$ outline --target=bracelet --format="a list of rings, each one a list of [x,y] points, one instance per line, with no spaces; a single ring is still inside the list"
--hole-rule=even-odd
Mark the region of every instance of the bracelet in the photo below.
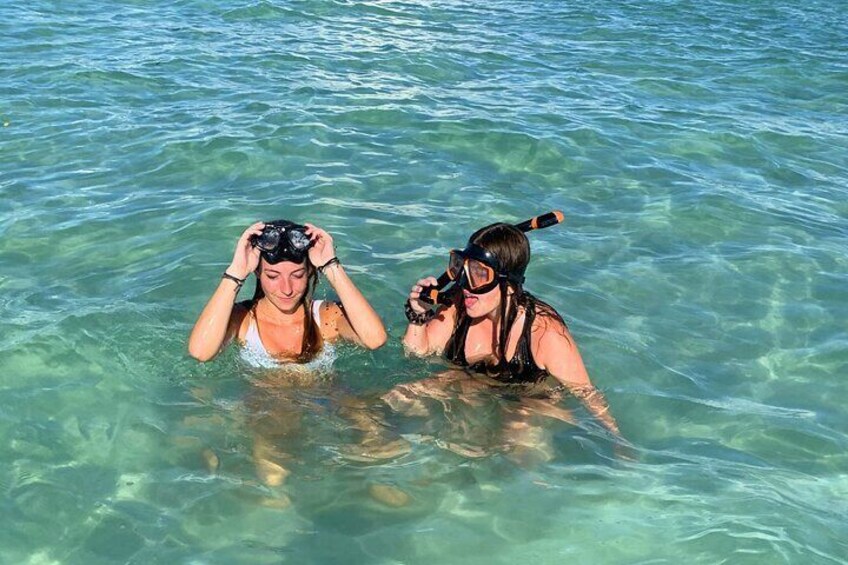
[[[228,279],[236,283],[236,293],[240,290],[247,278],[240,279],[232,275],[225,271],[222,275],[222,279]]]
[[[334,257],[332,258],[322,265],[317,267],[317,271],[322,274],[324,274],[324,270],[334,264],[341,265],[341,263],[338,257]]]
[[[416,325],[424,325],[436,316],[436,311],[431,309],[421,313],[415,312],[412,308],[410,300],[406,300],[404,311],[409,323]]]

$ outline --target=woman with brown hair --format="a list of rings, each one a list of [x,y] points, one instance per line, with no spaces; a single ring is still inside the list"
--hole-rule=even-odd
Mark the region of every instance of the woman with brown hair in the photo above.
[[[200,361],[212,360],[233,338],[242,346],[241,357],[253,366],[270,368],[289,363],[317,365],[326,360],[330,344],[340,338],[375,350],[386,342],[386,332],[380,318],[348,276],[335,253],[332,237],[325,231],[311,224],[300,226],[284,219],[272,222],[252,224],[239,238],[231,264],[224,272],[220,284],[195,323],[188,342],[189,355]],[[319,273],[323,274],[338,296],[340,302],[312,301]],[[255,273],[257,279],[253,299],[236,303],[235,298],[250,273]]]
[[[264,370],[250,382],[254,386],[246,402],[251,414],[251,426],[254,432],[253,456],[260,479],[268,486],[280,485],[289,473],[288,450],[292,436],[301,433],[303,410],[291,402],[292,387],[313,386],[331,367],[335,357],[333,344],[341,338],[373,350],[382,346],[387,336],[382,321],[346,273],[336,255],[330,234],[313,224],[297,225],[285,219],[266,223],[255,223],[244,231],[238,240],[232,261],[192,329],[188,344],[189,355],[200,361],[210,361],[231,341],[238,341],[241,359],[252,367]],[[345,401],[340,411],[347,413],[354,427],[365,432],[365,441],[382,432],[355,401]],[[312,300],[319,273],[324,275],[339,298],[339,302]],[[237,294],[251,272],[257,277],[253,299],[236,303]],[[216,468],[219,460],[210,449],[204,453],[210,468]]]
[[[579,398],[591,414],[615,436],[619,436],[618,427],[602,394],[592,384],[575,341],[559,313],[550,305],[537,298],[524,288],[525,272],[530,260],[530,244],[524,232],[539,226],[526,226],[494,223],[473,233],[465,249],[451,251],[448,269],[439,280],[432,276],[419,280],[411,289],[405,309],[409,323],[403,341],[407,351],[418,356],[440,355],[460,369],[437,378],[398,386],[384,398],[390,405],[405,411],[420,404],[414,397],[438,395],[443,398],[445,388],[452,388],[469,397],[499,387],[520,399],[518,412],[525,414],[529,411],[567,421],[572,421],[569,411],[555,404],[565,391]],[[434,309],[430,307],[435,291],[447,281],[454,283],[443,302]],[[562,220],[559,212],[549,225]],[[523,423],[514,420],[511,425],[521,427]]]

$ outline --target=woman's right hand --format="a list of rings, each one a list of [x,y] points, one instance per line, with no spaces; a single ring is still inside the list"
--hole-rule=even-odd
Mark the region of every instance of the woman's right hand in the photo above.
[[[408,297],[412,310],[417,313],[420,314],[430,309],[430,304],[421,300],[420,299],[420,292],[426,287],[437,286],[438,282],[436,278],[432,276],[418,280],[412,287]]]
[[[246,229],[240,237],[237,243],[232,261],[226,272],[238,278],[243,279],[247,278],[251,272],[255,271],[259,264],[261,250],[251,244],[250,239],[253,235],[259,236],[266,225],[262,222],[257,222]]]

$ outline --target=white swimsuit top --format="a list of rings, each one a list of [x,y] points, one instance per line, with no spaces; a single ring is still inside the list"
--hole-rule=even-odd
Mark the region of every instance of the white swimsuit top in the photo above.
[[[276,368],[285,367],[290,368],[299,367],[307,371],[313,371],[326,372],[331,370],[336,354],[334,346],[330,343],[325,341],[321,350],[314,359],[306,363],[299,363],[291,361],[281,361],[269,354],[261,340],[254,315],[251,311],[249,325],[245,337],[244,343],[240,350],[241,359],[256,368]],[[323,300],[314,300],[312,307],[312,314],[316,324],[320,327],[320,310]]]

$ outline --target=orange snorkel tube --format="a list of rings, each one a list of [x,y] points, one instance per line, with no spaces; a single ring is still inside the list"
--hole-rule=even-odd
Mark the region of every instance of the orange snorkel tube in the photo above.
[[[418,299],[429,304],[442,304],[449,305],[451,301],[450,297],[442,290],[453,281],[446,271],[437,278],[437,285],[423,288]],[[550,212],[540,215],[516,224],[515,227],[523,232],[528,232],[549,227],[563,222],[565,218],[563,213],[559,210],[555,210]]]
[[[515,227],[524,232],[527,232],[552,226],[560,223],[564,221],[564,214],[559,210],[555,210],[550,212],[540,215],[515,225]]]

